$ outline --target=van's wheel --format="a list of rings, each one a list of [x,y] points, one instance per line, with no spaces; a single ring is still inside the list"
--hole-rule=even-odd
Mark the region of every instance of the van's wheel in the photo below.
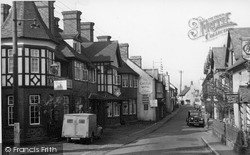
[[[67,142],[70,143],[72,142],[70,137],[67,137]]]

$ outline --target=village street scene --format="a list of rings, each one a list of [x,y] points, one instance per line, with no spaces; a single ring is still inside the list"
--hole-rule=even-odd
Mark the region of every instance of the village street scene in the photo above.
[[[0,147],[3,155],[20,154],[58,154],[73,155],[132,154],[211,155],[245,155],[250,154],[250,23],[249,0],[239,3],[235,0],[222,0],[218,2],[214,0],[198,2],[194,0],[161,0],[157,1],[149,0],[136,0],[129,2],[122,0],[67,1],[63,0],[49,1],[12,1],[2,0],[1,6],[1,88]]]

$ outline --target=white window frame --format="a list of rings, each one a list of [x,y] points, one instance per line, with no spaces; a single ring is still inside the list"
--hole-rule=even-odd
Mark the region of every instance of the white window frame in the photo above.
[[[29,117],[30,125],[39,125],[40,123],[40,110],[39,106],[40,102],[40,95],[30,95],[29,98]],[[31,116],[32,112],[35,113],[37,112],[35,111],[31,111],[33,106],[34,110],[36,108],[38,108],[38,122],[36,122],[32,123],[32,119],[34,119],[36,119],[35,115],[33,118]],[[37,101],[32,99],[34,96],[34,98],[37,97]]]
[[[9,126],[13,126],[14,125],[14,99],[13,95],[9,95],[7,98],[8,106],[8,124]],[[13,121],[9,121],[12,120],[13,120]],[[13,99],[10,99],[11,98]]]
[[[133,82],[134,78],[131,74],[129,77],[129,84],[132,89],[134,84],[134,82],[133,84],[134,80]]]
[[[125,75],[122,75],[122,87],[128,87],[129,83],[128,79],[129,81],[129,76],[127,74],[123,74]],[[126,78],[125,79],[125,77],[126,77]]]
[[[120,104],[116,103],[118,102],[113,102],[113,112],[114,116],[117,116],[115,117],[120,116]]]
[[[13,57],[14,53],[12,49],[8,49],[8,73],[13,73],[14,66],[13,62],[14,63]]]
[[[134,88],[138,88],[138,79],[136,78],[134,78]]]
[[[40,59],[39,55],[40,53],[39,49],[30,49],[30,53],[31,51],[30,56],[30,65],[31,73],[39,73],[40,67]],[[34,59],[34,64],[33,62]]]

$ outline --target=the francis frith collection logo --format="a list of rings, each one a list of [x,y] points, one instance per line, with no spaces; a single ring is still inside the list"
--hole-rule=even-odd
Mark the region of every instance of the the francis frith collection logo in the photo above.
[[[237,25],[237,24],[231,21],[230,20],[229,15],[232,13],[229,13],[231,12],[222,14],[206,19],[205,19],[201,17],[196,18],[192,18],[188,23],[190,28],[191,28],[188,33],[188,37],[193,40],[203,37],[207,40],[211,40],[214,39],[220,35],[224,34],[229,31],[227,30],[230,28]]]

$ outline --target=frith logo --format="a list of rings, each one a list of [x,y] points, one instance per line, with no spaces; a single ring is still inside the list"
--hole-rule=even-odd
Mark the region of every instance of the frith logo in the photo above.
[[[203,17],[194,18],[190,19],[188,24],[191,29],[188,33],[188,37],[193,40],[203,37],[205,37],[206,40],[210,40],[214,39],[218,36],[226,33],[230,27],[231,28],[237,25],[236,23],[230,21],[229,15],[232,13],[224,13],[226,14],[221,14],[207,19],[201,18]]]

